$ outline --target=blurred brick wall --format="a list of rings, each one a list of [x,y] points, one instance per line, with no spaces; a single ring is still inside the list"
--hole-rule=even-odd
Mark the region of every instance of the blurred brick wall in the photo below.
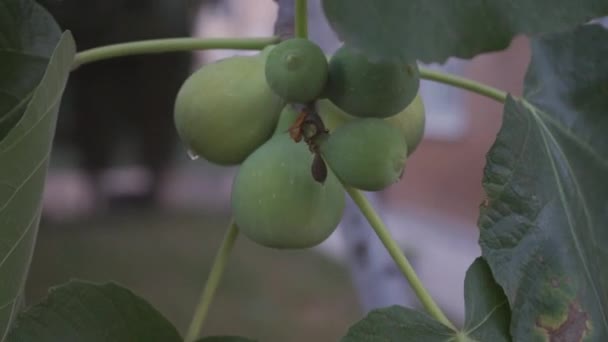
[[[427,209],[435,209],[442,213],[475,223],[477,219],[479,205],[484,198],[481,183],[486,154],[494,141],[502,120],[502,106],[492,100],[470,93],[465,93],[467,106],[470,111],[470,124],[466,136],[456,141],[445,142],[425,139],[418,149],[409,160],[403,180],[388,190],[386,194],[390,201],[392,207],[412,206]],[[508,91],[516,95],[522,94],[524,74],[529,60],[528,40],[518,37],[507,50],[497,53],[486,54],[473,59],[467,66],[465,76]]]

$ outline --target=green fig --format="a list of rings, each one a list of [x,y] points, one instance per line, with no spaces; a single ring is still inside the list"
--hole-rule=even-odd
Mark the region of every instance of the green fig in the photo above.
[[[408,150],[408,156],[412,154],[417,148],[423,138],[425,127],[425,109],[422,97],[418,94],[410,104],[403,110],[396,115],[386,118],[386,121],[400,129],[406,141]],[[349,121],[353,120],[358,118],[343,111],[327,99],[317,100],[317,108],[319,115],[323,121],[325,126],[330,132]]]
[[[280,115],[277,125],[273,134],[274,135],[280,134],[288,132],[289,128],[294,124],[297,118],[300,114],[294,109],[292,105],[287,104],[283,109]]]
[[[366,191],[379,191],[398,181],[403,173],[407,156],[407,144],[400,130],[384,120],[376,118],[364,118],[352,120],[334,130],[326,139],[322,139],[319,143],[321,153],[329,167],[344,184]]]
[[[268,54],[265,70],[266,79],[271,89],[288,102],[306,103],[315,100],[324,88],[327,80],[328,70],[328,63],[325,55],[319,46],[307,39],[299,38],[293,38],[284,41],[276,45]]]
[[[406,141],[408,150],[408,157],[416,150],[423,138],[425,129],[426,120],[424,104],[420,95],[417,95],[410,105],[396,115],[385,119],[388,122],[394,125],[400,129]]]
[[[384,118],[395,115],[407,107],[413,100],[419,90],[419,70],[416,63],[405,64],[399,60],[382,60],[374,61],[364,54],[351,48],[347,45],[342,45],[331,58],[329,64],[329,76],[327,87],[323,94],[337,106],[346,112],[354,116]]]
[[[231,200],[235,221],[241,232],[250,239],[264,246],[279,249],[297,249],[313,247],[328,238],[340,222],[345,207],[345,191],[335,175],[330,171],[322,184],[314,180],[311,174],[312,155],[305,144],[292,141],[288,134],[282,133],[273,137],[248,157],[239,169],[235,177],[232,189]]]
[[[174,112],[174,120],[179,136],[191,152],[213,163],[221,165],[235,165],[240,163],[271,136],[285,102],[272,91],[266,83],[264,73],[266,51],[254,56],[233,56],[204,66],[191,75],[183,84],[176,97]]]
[[[348,122],[357,118],[353,116],[348,114],[334,104],[328,99],[321,99],[316,102],[317,111],[323,122],[325,127],[331,132],[340,126]]]

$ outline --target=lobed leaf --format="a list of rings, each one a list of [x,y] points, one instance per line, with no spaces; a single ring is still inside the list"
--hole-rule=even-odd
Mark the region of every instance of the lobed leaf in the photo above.
[[[419,60],[426,62],[444,62],[449,57],[470,58],[480,53],[501,50],[507,47],[514,36],[521,34],[532,35],[547,32],[565,30],[590,19],[608,15],[608,1],[600,0],[445,0],[323,0],[324,12],[334,30],[342,40],[365,51],[369,55],[383,57],[398,57],[408,61]]]
[[[8,337],[7,342],[131,342],[183,342],[177,331],[160,313],[144,300],[134,294],[129,290],[112,283],[108,283],[99,285],[80,281],[72,281],[64,285],[51,289],[49,295],[43,302],[32,307],[20,315]]]
[[[503,291],[493,278],[488,265],[482,258],[478,258],[469,268],[465,281],[465,291],[466,313],[465,327],[460,331],[452,330],[426,314],[412,309],[396,306],[375,310],[371,312],[362,320],[351,327],[347,334],[341,341],[346,342],[370,342],[374,341],[399,342],[415,341],[436,342],[463,341],[511,341],[509,333],[509,322],[510,310]]]
[[[496,280],[504,289],[512,309],[511,332],[516,341],[608,341],[608,248],[608,112],[608,31],[598,25],[585,25],[572,31],[544,35],[532,40],[532,57],[525,81],[524,99],[509,98],[505,106],[502,126],[495,142],[488,154],[483,183],[488,198],[479,218],[481,248]]]
[[[0,88],[0,101],[1,113],[24,109],[23,114],[15,117],[7,134],[0,143],[0,341],[4,338],[23,300],[22,293],[31,260],[40,217],[42,194],[55,128],[57,113],[75,53],[75,44],[70,33],[64,33],[49,60],[44,59],[45,47],[55,43],[53,34],[46,35],[42,33],[44,26],[50,33],[57,28],[51,21],[44,21],[45,16],[43,10],[28,1],[3,0],[0,4],[5,11],[0,11],[2,18],[0,26],[3,30],[0,36],[0,65],[7,66],[2,62],[7,61],[10,66],[13,60],[6,55],[16,54],[27,60],[33,52],[37,52],[36,63],[12,64],[19,71],[13,75],[12,83],[7,83],[3,73]],[[43,62],[45,70],[40,79],[37,77]],[[10,94],[6,89],[18,91]],[[24,33],[22,38],[18,32]],[[11,104],[19,103],[11,108]],[[37,34],[41,36],[29,37]],[[27,92],[31,92],[29,99]]]

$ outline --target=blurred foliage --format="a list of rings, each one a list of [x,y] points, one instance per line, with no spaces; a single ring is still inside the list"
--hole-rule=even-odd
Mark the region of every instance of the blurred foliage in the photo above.
[[[125,212],[118,215],[61,225],[42,224],[27,289],[28,304],[36,302],[46,295],[48,287],[65,282],[74,277],[99,282],[113,280],[128,287],[148,301],[168,318],[183,334],[188,324],[228,221],[227,217],[204,213],[173,215],[155,213],[139,214]],[[355,293],[347,271],[312,250],[296,251],[279,251],[259,247],[240,235],[210,311],[208,320],[203,330],[204,335],[241,335],[267,342],[334,341],[344,335],[351,323],[364,317],[358,310]]]

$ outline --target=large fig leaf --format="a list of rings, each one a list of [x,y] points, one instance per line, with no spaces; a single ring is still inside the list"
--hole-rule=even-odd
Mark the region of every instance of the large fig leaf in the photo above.
[[[353,325],[341,342],[367,342],[371,341],[402,342],[414,341],[437,342],[443,342],[452,340],[457,333],[424,313],[411,309],[399,306],[391,306],[391,307],[373,310],[362,320]]]
[[[73,281],[51,290],[48,297],[41,303],[30,308],[19,316],[6,342],[132,342],[136,341],[147,342],[181,342],[182,338],[173,326],[160,313],[144,300],[127,289],[112,283],[108,283],[100,285],[77,281]]]
[[[465,325],[462,335],[467,336],[470,340],[477,341],[506,342],[511,340],[509,332],[510,310],[507,299],[502,289],[496,282],[486,261],[480,257],[474,261],[472,265],[468,269],[465,280]]]
[[[521,33],[530,34],[562,30],[596,17],[608,15],[608,1],[604,0],[323,0],[324,11],[332,27],[341,39],[354,46],[362,49],[372,56],[391,57],[400,57],[406,60],[420,60],[426,62],[443,62],[450,56],[470,58],[480,53],[499,50],[506,48],[514,36]]]
[[[488,197],[479,220],[481,248],[495,278],[504,289],[512,309],[511,332],[516,341],[608,341],[608,186],[608,57],[608,31],[597,25],[586,25],[573,31],[542,36],[532,41],[532,58],[525,81],[525,99],[509,98],[505,106],[502,126],[496,141],[488,154],[483,184]]]
[[[206,337],[199,340],[196,342],[255,342],[257,341],[247,338],[240,337],[234,336],[212,336],[210,337]]]
[[[22,300],[21,296],[32,255],[40,216],[42,193],[54,134],[58,108],[75,52],[75,46],[71,35],[66,32],[59,42],[38,85],[32,90],[31,99],[27,100],[23,114],[0,143],[0,341],[5,336]],[[25,84],[37,77],[37,69],[30,73],[27,68],[19,68],[23,78],[15,77],[14,82],[19,83],[22,79]],[[16,103],[22,100],[20,92],[12,95],[2,97],[0,104],[4,105],[8,102]],[[30,15],[39,11],[36,6],[23,7],[30,10],[20,14],[34,20],[39,17]],[[14,51],[6,48],[0,48],[9,54],[21,51],[26,60],[30,54],[23,49]],[[0,45],[11,41],[3,39],[12,37],[9,30],[6,35],[0,36]],[[3,86],[0,93],[11,94],[9,87]],[[13,3],[2,0],[1,6]],[[0,56],[0,65],[3,65],[4,58]],[[7,18],[5,11],[1,13],[3,18]],[[0,79],[4,82],[4,73]],[[12,110],[9,105],[4,107]],[[21,4],[30,2],[24,0]],[[48,29],[53,30],[52,24]]]
[[[31,0],[0,0],[0,142],[6,136],[8,132],[17,122],[21,118],[34,91],[38,85],[48,65],[50,56],[61,34],[60,29],[51,16],[40,6]]]
[[[503,291],[494,280],[487,264],[482,258],[478,258],[470,267],[465,278],[465,291],[466,313],[465,327],[460,331],[455,331],[445,326],[426,314],[407,308],[395,306],[371,311],[363,320],[355,324],[341,342],[366,342],[371,341],[402,342],[413,341],[438,342],[461,341],[481,341],[504,342],[511,341],[508,330],[510,313],[508,303]]]

